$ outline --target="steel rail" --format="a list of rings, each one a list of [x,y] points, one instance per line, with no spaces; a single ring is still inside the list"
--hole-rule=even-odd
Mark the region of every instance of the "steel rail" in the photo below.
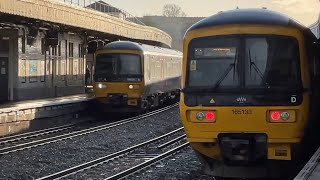
[[[89,169],[100,164],[102,164],[108,161],[117,157],[122,156],[134,150],[149,144],[155,142],[159,140],[167,137],[173,134],[183,130],[183,127],[180,128],[175,130],[168,133],[155,138],[139,144],[133,146],[128,148],[114,153],[97,159],[93,160],[89,162],[84,163],[77,166],[72,167],[68,169],[55,173],[44,177],[38,178],[38,180],[59,179],[84,170]]]
[[[183,135],[178,137],[172,140],[156,147],[159,149],[160,149],[164,147],[168,146],[176,142],[177,141],[182,139],[186,137],[186,134]]]
[[[66,125],[49,128],[36,131],[33,131],[25,133],[9,136],[4,137],[0,138],[0,144],[3,144],[11,142],[18,141],[23,139],[27,139],[43,135],[54,133],[65,130],[70,129],[74,127],[78,124],[81,124],[79,123],[74,123],[72,124]]]
[[[179,146],[164,153],[151,159],[144,162],[136,166],[119,173],[110,177],[109,177],[104,180],[111,180],[125,178],[125,177],[130,175],[151,165],[168,157],[172,155],[182,149],[188,146],[189,144],[189,142],[188,142]]]
[[[136,121],[155,115],[173,108],[177,106],[179,104],[174,104],[161,109],[150,112],[146,114],[140,115],[136,117],[133,117],[114,122],[99,126],[82,130],[77,131],[61,135],[33,141],[8,147],[2,148],[0,150],[0,155],[2,155],[17,151],[22,150],[29,148],[43,145],[55,142],[73,138],[75,137],[84,135],[104,130],[108,129],[122,125]]]

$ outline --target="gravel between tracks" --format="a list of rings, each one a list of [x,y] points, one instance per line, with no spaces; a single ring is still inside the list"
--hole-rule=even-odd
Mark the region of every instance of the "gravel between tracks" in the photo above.
[[[159,114],[131,123],[126,124],[121,126],[90,134],[51,144],[13,153],[0,157],[0,179],[32,179],[37,178],[57,172],[85,162],[93,160],[102,156],[110,154],[161,135],[178,128],[182,126],[181,123],[178,107]]]
[[[141,171],[126,178],[128,180],[147,180],[151,179],[172,180],[215,180],[215,178],[211,176],[205,175],[203,173],[200,162],[194,153],[190,146],[182,150],[173,156],[172,156]]]

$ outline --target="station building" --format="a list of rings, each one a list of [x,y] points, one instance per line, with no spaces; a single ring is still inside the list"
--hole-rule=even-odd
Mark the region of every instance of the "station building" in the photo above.
[[[172,38],[165,32],[155,28],[147,26],[129,14],[102,1],[94,0],[90,0],[89,4],[75,0],[67,2],[62,0],[53,1],[43,0],[30,0],[26,1],[16,0],[0,0],[0,7],[0,102],[28,100],[72,95],[85,93],[85,79],[86,67],[90,69],[91,81],[92,79],[94,53],[97,48],[101,48],[107,43],[120,40],[127,40],[165,47],[170,47]]]
[[[22,26],[16,26],[8,24],[0,24],[0,31],[0,101],[4,102],[7,101],[26,100],[30,99],[54,97],[82,93],[84,93],[85,56],[85,53],[83,37],[73,33],[61,32],[52,33],[51,36],[47,31],[39,29],[32,29]]]

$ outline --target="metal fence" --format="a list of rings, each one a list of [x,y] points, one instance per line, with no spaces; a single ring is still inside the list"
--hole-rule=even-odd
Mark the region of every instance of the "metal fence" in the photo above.
[[[146,25],[134,16],[125,11],[118,8],[112,6],[101,0],[56,0],[62,2],[69,4],[76,5],[77,5],[82,7],[91,9],[102,12],[115,17],[138,24],[142,25]]]

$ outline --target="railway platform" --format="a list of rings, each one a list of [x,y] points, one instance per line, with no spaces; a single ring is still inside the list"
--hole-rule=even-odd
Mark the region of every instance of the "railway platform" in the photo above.
[[[313,155],[303,168],[299,173],[294,179],[295,180],[319,180],[320,178],[320,146],[318,149]]]
[[[11,102],[0,104],[0,136],[22,132],[27,131],[35,126],[39,126],[39,123],[35,123],[41,121],[42,121],[42,124],[46,124],[44,117],[45,118],[51,118],[51,120],[54,121],[54,117],[57,117],[78,112],[85,110],[87,106],[87,102],[92,99],[92,95],[88,94],[77,94],[79,95],[65,96],[53,98],[42,99]],[[52,123],[54,122],[47,122]]]

